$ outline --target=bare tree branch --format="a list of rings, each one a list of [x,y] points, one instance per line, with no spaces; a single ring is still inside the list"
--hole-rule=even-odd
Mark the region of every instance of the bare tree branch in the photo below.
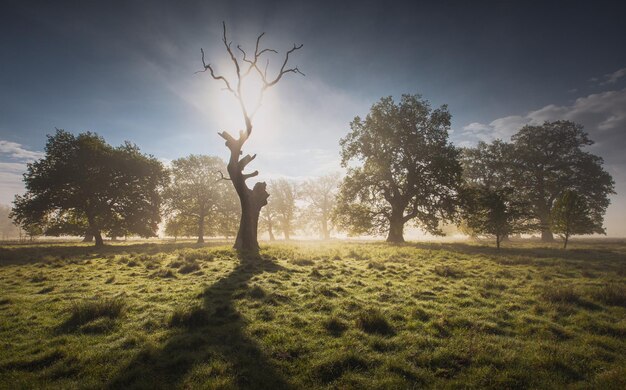
[[[218,80],[222,80],[226,86],[224,89],[229,91],[235,95],[238,99],[238,96],[236,92],[232,89],[230,84],[228,80],[224,77],[220,75],[216,75],[211,65],[212,64],[206,64],[205,59],[205,54],[202,48],[201,47],[202,61],[204,69],[204,70],[199,71],[195,72],[195,74],[203,72],[206,72],[206,70],[209,70],[211,75],[213,79]]]
[[[216,171],[217,174],[218,172],[221,177],[216,181],[224,180],[228,181],[232,181],[229,177],[225,177],[221,171]]]
[[[269,64],[269,58],[266,62],[265,69],[261,70],[258,65],[258,61],[263,54],[269,52],[274,53],[278,53],[276,50],[269,48],[260,49],[260,44],[261,40],[265,33],[262,33],[257,37],[254,54],[254,58],[250,58],[244,49],[238,44],[237,49],[242,53],[242,61],[248,64],[248,68],[242,72],[241,66],[239,61],[232,50],[232,42],[228,42],[225,22],[223,22],[223,30],[222,41],[235,67],[237,80],[236,81],[236,88],[223,76],[215,74],[213,67],[205,62],[205,55],[203,49],[201,49],[204,70],[199,71],[195,73],[209,71],[213,79],[222,81],[226,86],[224,89],[232,93],[238,100],[246,125],[246,139],[250,136],[252,129],[252,120],[260,107],[262,102],[265,91],[278,83],[284,74],[293,73],[304,75],[297,67],[291,68],[287,68],[290,54],[304,46],[302,44],[298,45],[294,44],[292,48],[286,52],[285,57],[279,72],[276,77],[269,81],[267,76]],[[247,107],[245,103],[241,92],[244,79],[248,76],[253,69],[257,71],[260,78],[263,84],[253,108]]]

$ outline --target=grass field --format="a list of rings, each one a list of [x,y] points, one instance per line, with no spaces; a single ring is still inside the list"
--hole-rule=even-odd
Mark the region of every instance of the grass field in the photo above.
[[[568,388],[626,389],[626,241],[573,242],[567,251],[531,243],[509,243],[502,250],[466,243],[417,243],[395,246],[379,243],[312,243],[264,245],[259,258],[240,256],[227,245],[182,243],[118,244],[99,250],[76,243],[0,246],[0,387],[8,389],[31,388],[355,388]]]

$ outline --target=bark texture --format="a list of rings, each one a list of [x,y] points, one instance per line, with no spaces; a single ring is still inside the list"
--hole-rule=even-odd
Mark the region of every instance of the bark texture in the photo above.
[[[257,237],[258,222],[261,209],[266,205],[269,195],[266,190],[266,183],[262,182],[257,182],[251,190],[247,185],[245,180],[258,175],[258,170],[248,174],[243,173],[244,168],[257,156],[248,154],[240,159],[241,151],[243,145],[247,139],[247,132],[240,131],[239,138],[232,137],[228,132],[224,131],[219,135],[226,140],[226,145],[230,151],[230,158],[227,167],[230,178],[240,200],[241,208],[241,217],[240,224],[234,246],[235,249],[245,251],[258,251],[259,247]]]

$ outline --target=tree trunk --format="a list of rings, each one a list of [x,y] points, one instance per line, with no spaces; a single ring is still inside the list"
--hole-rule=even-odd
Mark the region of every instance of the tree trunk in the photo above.
[[[95,246],[97,247],[101,247],[104,245],[102,236],[100,231],[98,230],[94,230],[93,234],[95,239]]]
[[[284,236],[285,241],[286,240],[290,240],[290,232],[289,234],[290,228],[288,224],[287,226],[284,230],[283,232]]]
[[[273,233],[272,226],[271,222],[268,222],[268,226],[269,240],[271,241],[275,241],[275,237]]]
[[[563,249],[566,249],[568,243],[569,235],[570,234],[565,234],[564,240],[564,244]]]
[[[203,243],[204,243],[204,225],[205,217],[202,212],[199,217],[198,224],[198,235],[197,242],[198,244]]]
[[[496,235],[496,245],[498,251],[500,248],[501,239],[500,235]]]
[[[246,124],[247,132],[241,131],[237,140],[225,131],[218,134],[226,140],[226,145],[230,151],[230,158],[227,167],[228,173],[239,198],[241,207],[241,215],[240,224],[234,246],[234,248],[240,251],[250,251],[257,252],[259,248],[257,237],[258,222],[261,209],[267,204],[267,199],[269,195],[266,190],[266,183],[262,182],[257,182],[251,190],[247,185],[246,180],[259,174],[257,171],[247,174],[242,173],[245,168],[257,155],[247,155],[239,159],[242,147],[251,131],[251,125],[247,119]]]
[[[87,232],[84,236],[82,242],[93,242],[94,238],[93,234],[92,234],[89,232]]]
[[[89,231],[88,234],[92,234],[95,239],[95,245],[96,247],[100,247],[104,245],[102,236],[100,230],[96,225],[95,221],[95,217],[92,216],[94,215],[88,215],[87,218],[89,227]]]
[[[242,210],[240,224],[235,243],[234,248],[243,251],[253,251],[255,252],[259,250],[257,235],[258,223],[261,208],[267,204],[267,199],[269,195],[266,191],[266,184],[263,182],[256,183],[251,191],[243,181],[246,191],[240,198]]]
[[[329,240],[330,238],[330,236],[328,228],[328,222],[325,217],[324,219],[323,217],[321,226],[322,230],[322,238],[325,240]]]
[[[550,225],[550,215],[549,211],[541,211],[539,217],[541,228],[541,238],[542,242],[553,242],[554,240]]]
[[[404,225],[403,216],[403,211],[394,210],[391,217],[389,221],[390,223],[390,227],[386,241],[393,243],[401,243],[405,242],[403,235],[403,229]]]

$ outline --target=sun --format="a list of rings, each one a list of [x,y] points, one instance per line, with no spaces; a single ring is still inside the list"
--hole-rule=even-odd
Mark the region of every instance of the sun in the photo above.
[[[240,90],[243,104],[249,115],[253,115],[252,120],[253,128],[266,134],[271,131],[272,124],[270,119],[273,115],[274,110],[277,106],[276,101],[277,97],[275,92],[270,89],[263,91],[263,79],[256,73],[251,73],[242,79]],[[220,130],[237,131],[245,128],[244,118],[240,101],[231,93],[215,87],[212,94],[211,99],[212,114],[220,127]],[[236,90],[237,86],[233,84],[233,89]],[[262,99],[259,106],[259,98]]]

